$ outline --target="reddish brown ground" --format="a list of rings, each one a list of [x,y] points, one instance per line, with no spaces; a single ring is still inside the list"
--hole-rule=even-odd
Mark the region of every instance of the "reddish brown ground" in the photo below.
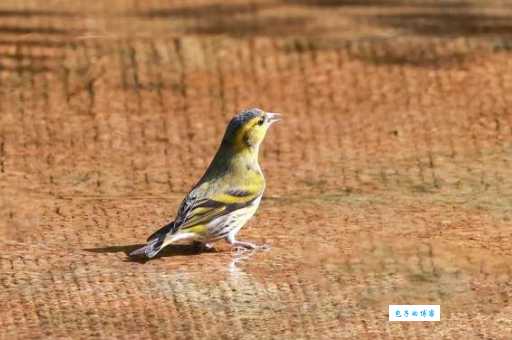
[[[512,339],[512,246],[512,7],[506,1],[305,0],[231,1],[71,1],[3,0],[0,9],[0,338],[134,338],[425,339]],[[284,113],[285,119],[268,134],[261,161],[268,180],[268,189],[258,215],[241,234],[241,238],[272,245],[272,250],[237,259],[225,244],[219,244],[215,253],[196,254],[184,248],[170,249],[162,257],[144,264],[128,261],[125,253],[135,248],[150,232],[172,218],[181,198],[207,166],[230,116],[249,105]],[[442,315],[440,323],[388,323],[387,309],[389,304],[441,304]]]

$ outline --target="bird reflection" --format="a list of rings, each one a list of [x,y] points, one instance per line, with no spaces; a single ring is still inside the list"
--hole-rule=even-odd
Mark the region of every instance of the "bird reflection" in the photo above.
[[[266,246],[261,246],[256,249],[252,249],[248,250],[246,249],[239,251],[237,251],[228,265],[228,272],[235,278],[240,277],[240,275],[248,275],[241,269],[241,265],[246,262],[257,253],[261,251],[266,251],[270,250],[270,246],[264,245]]]

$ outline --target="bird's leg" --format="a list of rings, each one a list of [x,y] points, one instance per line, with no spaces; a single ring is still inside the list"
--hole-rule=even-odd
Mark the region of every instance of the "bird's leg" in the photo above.
[[[232,247],[236,249],[240,249],[249,250],[258,248],[258,246],[250,242],[238,241],[235,239],[235,235],[228,235],[226,238],[226,240]]]
[[[240,241],[235,241],[229,244],[232,244],[230,245],[236,248],[241,248],[250,250],[258,248],[258,246],[252,243],[248,242]]]
[[[213,244],[209,243],[205,243],[197,241],[194,241],[193,244],[194,247],[200,251],[210,251],[214,250],[214,248]]]
[[[214,248],[213,244],[211,243],[203,243],[203,246],[205,250],[213,250]]]

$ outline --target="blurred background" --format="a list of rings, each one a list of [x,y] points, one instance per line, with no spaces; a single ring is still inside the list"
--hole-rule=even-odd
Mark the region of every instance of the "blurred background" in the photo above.
[[[232,339],[433,338],[504,339],[512,337],[511,300],[512,294],[512,169],[512,3],[508,1],[464,0],[369,0],[167,1],[161,0],[61,1],[3,0],[0,5],[0,305],[0,338],[215,338]],[[214,153],[231,116],[250,106],[284,114],[284,119],[271,130],[262,150],[261,161],[267,180],[266,195],[255,218],[242,230],[240,238],[272,245],[272,251],[237,256],[220,242],[215,252],[199,254],[185,247],[169,249],[158,259],[145,263],[127,261],[126,253],[136,248],[152,231],[172,219],[180,200],[204,171]],[[441,323],[388,323],[388,304],[441,304]]]

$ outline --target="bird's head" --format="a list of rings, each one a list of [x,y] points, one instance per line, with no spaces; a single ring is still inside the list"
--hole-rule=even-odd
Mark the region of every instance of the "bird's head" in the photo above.
[[[243,111],[238,114],[230,121],[225,134],[223,142],[234,146],[238,149],[253,147],[257,148],[263,140],[267,131],[272,124],[280,119],[280,114],[267,112],[257,108],[254,108]]]

